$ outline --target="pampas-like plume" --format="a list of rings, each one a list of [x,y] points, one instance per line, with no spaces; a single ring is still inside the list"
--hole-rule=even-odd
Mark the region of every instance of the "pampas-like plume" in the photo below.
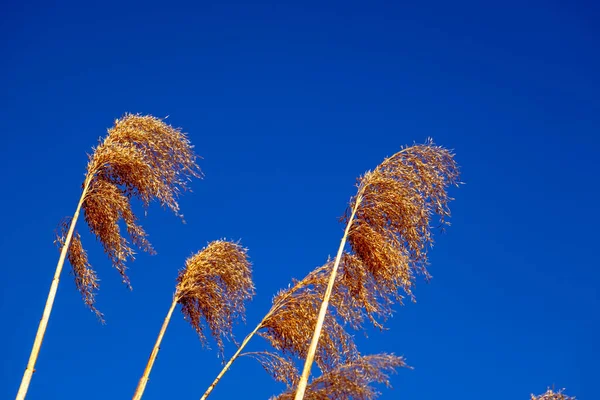
[[[201,173],[196,163],[196,156],[186,134],[154,117],[127,114],[121,119],[116,120],[105,139],[101,141],[89,158],[81,196],[74,215],[60,226],[57,242],[62,249],[28,363],[17,396],[17,400],[24,399],[28,389],[52,308],[64,262],[67,256],[72,266],[76,285],[86,304],[101,318],[94,305],[94,292],[98,287],[98,280],[88,261],[87,255],[81,243],[79,234],[74,231],[82,207],[89,228],[102,244],[106,253],[128,286],[129,281],[125,272],[125,262],[133,257],[134,252],[129,242],[122,234],[118,224],[123,219],[132,244],[144,250],[154,252],[132,210],[130,202],[132,198],[138,198],[146,208],[153,199],[179,215],[179,207],[176,200],[181,191],[185,191],[191,177],[200,177]]]
[[[152,368],[156,358],[165,332],[176,304],[182,305],[182,312],[186,320],[188,320],[199,336],[203,345],[207,344],[202,321],[206,323],[217,343],[221,354],[223,353],[223,338],[233,339],[232,329],[234,321],[239,318],[244,320],[245,312],[245,302],[251,299],[254,294],[254,287],[251,275],[251,265],[248,259],[247,250],[243,248],[237,243],[220,240],[210,243],[202,250],[186,260],[184,269],[179,272],[176,289],[172,302],[135,393],[133,399],[138,400],[142,397]]]
[[[330,261],[323,266],[313,271],[300,281],[294,281],[294,286],[286,290],[282,290],[275,296],[271,310],[262,322],[261,326],[262,330],[259,334],[269,342],[273,348],[291,356],[302,358],[306,356],[310,337],[314,328],[319,308],[332,266]],[[352,337],[344,329],[337,317],[327,318],[321,338],[321,345],[316,357],[316,361],[320,369],[326,371],[347,360],[355,357],[358,353]],[[356,310],[350,310],[347,306],[348,302],[344,292],[338,292],[333,296],[332,307],[334,313],[349,314],[356,314]]]
[[[559,392],[555,392],[551,389],[549,388],[546,390],[548,391],[543,394],[536,396],[532,394],[531,395],[531,400],[575,400],[575,397],[571,397],[564,394],[563,393],[564,389],[557,391]]]
[[[345,400],[349,399],[362,400],[370,400],[375,399],[381,394],[370,384],[379,383],[390,387],[388,374],[400,367],[406,367],[404,359],[391,354],[380,354],[374,355],[362,356],[348,363],[339,365],[334,369],[323,374],[308,385],[305,392],[305,398],[311,400]],[[272,398],[272,400],[292,400],[294,396],[294,385],[284,393]]]
[[[345,217],[346,226],[322,303],[296,394],[295,399],[302,400],[316,353],[337,273],[347,240],[360,263],[372,279],[378,291],[389,299],[401,288],[411,297],[415,273],[422,273],[427,276],[427,251],[432,242],[430,222],[435,213],[443,226],[450,214],[448,204],[451,199],[447,193],[447,187],[458,184],[459,172],[452,153],[428,140],[425,144],[408,147],[383,161],[375,170],[367,172],[358,182],[358,192],[351,202]]]

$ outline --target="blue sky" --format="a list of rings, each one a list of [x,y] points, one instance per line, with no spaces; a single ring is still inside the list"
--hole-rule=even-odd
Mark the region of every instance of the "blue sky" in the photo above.
[[[415,370],[402,370],[392,378],[393,390],[384,390],[382,399],[525,399],[553,384],[584,400],[594,398],[597,388],[600,327],[597,248],[597,227],[600,61],[598,54],[600,9],[592,2],[508,2],[356,2],[166,3],[4,2],[1,14],[0,112],[3,230],[1,235],[2,271],[0,302],[2,355],[0,363],[0,399],[16,395],[59,253],[52,244],[55,225],[75,209],[89,151],[115,119],[126,112],[154,114],[186,130],[196,147],[206,179],[193,183],[193,192],[180,199],[187,224],[154,205],[142,221],[159,255],[141,255],[129,267],[134,290],[129,292],[83,224],[78,226],[101,281],[98,303],[108,322],[102,327],[82,303],[66,268],[28,399],[126,398],[132,395],[170,302],[177,273],[188,256],[216,238],[241,239],[252,257],[257,295],[248,306],[247,324],[235,327],[239,341],[262,318],[277,290],[319,265],[336,252],[343,228],[337,221],[354,191],[355,178],[404,146],[432,136],[438,144],[455,149],[466,184],[454,192],[452,225],[431,251],[432,282],[417,282],[417,303],[398,307],[387,332],[369,331],[369,338],[357,337],[362,353],[391,352],[405,356]],[[215,351],[203,350],[193,331],[177,311],[168,330],[144,399],[199,398],[221,367]],[[240,359],[213,393],[213,399],[264,399],[281,390],[252,359]],[[265,346],[259,338],[249,348],[259,350]],[[225,352],[230,356],[236,348],[230,343]]]

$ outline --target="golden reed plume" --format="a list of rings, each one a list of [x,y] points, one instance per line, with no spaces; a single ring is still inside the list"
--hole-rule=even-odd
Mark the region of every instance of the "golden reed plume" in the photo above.
[[[374,288],[386,298],[391,298],[400,288],[411,297],[415,273],[427,274],[427,251],[432,242],[430,225],[433,215],[437,215],[442,226],[450,214],[448,204],[451,199],[447,193],[447,187],[458,184],[459,172],[452,153],[428,140],[425,144],[408,147],[383,161],[375,170],[368,172],[358,180],[358,191],[351,201],[345,217],[346,227],[335,261],[321,307],[295,397],[296,400],[303,399],[314,360],[340,263],[347,239],[355,256],[374,282]]]
[[[571,397],[564,394],[563,393],[564,389],[557,391],[559,392],[554,392],[552,389],[548,388],[546,392],[543,394],[536,396],[532,394],[531,396],[531,400],[575,400],[575,397]]]
[[[362,356],[348,363],[339,365],[334,369],[324,373],[309,384],[305,391],[305,398],[311,400],[345,400],[349,399],[364,400],[376,399],[380,394],[371,384],[376,383],[384,384],[388,388],[390,387],[388,374],[395,371],[397,367],[406,367],[403,358],[390,354],[379,354],[375,355]],[[270,399],[274,400],[292,400],[295,395],[295,386],[288,386],[288,391]]]
[[[207,344],[202,321],[204,321],[218,345],[221,355],[223,354],[223,338],[233,339],[232,329],[234,322],[238,318],[244,320],[245,312],[245,302],[254,296],[254,287],[251,275],[251,264],[248,259],[247,250],[243,248],[237,243],[219,240],[210,243],[202,250],[186,260],[184,269],[179,272],[176,289],[172,302],[135,393],[132,399],[137,400],[142,398],[150,373],[156,358],[165,332],[176,304],[181,304],[183,314],[198,334],[203,345]]]
[[[123,219],[132,244],[146,251],[154,252],[132,210],[130,202],[133,198],[138,198],[146,208],[153,199],[179,215],[179,207],[176,199],[181,192],[187,190],[189,180],[193,177],[200,177],[201,173],[196,163],[197,158],[187,137],[181,130],[173,127],[154,117],[127,114],[121,119],[116,120],[105,139],[99,143],[90,157],[80,199],[73,217],[66,219],[60,224],[57,242],[62,249],[28,363],[16,399],[21,400],[25,398],[31,379],[52,308],[64,262],[67,257],[72,266],[76,285],[86,304],[102,319],[94,304],[94,292],[98,287],[98,280],[95,272],[90,265],[79,234],[74,231],[82,207],[89,228],[102,244],[107,255],[121,275],[125,283],[129,285],[125,265],[126,261],[133,258],[134,252],[129,241],[123,236],[118,224]]]

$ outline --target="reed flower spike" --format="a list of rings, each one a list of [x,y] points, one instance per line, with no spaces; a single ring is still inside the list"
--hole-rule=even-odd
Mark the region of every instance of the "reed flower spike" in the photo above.
[[[347,240],[350,244],[354,255],[372,279],[379,293],[388,299],[401,289],[413,299],[412,288],[416,272],[427,276],[427,250],[432,245],[431,226],[432,217],[437,214],[441,226],[445,225],[450,214],[448,206],[451,199],[446,192],[449,186],[458,184],[459,172],[452,153],[429,140],[423,145],[416,145],[405,148],[385,160],[372,171],[368,172],[357,181],[358,193],[352,198],[344,219],[346,226],[323,300],[296,394],[295,400],[303,399],[311,369],[338,271]]]
[[[98,287],[98,280],[95,272],[90,265],[79,235],[75,230],[81,209],[90,230],[100,242],[113,265],[120,273],[124,282],[130,285],[126,273],[126,261],[133,258],[133,245],[145,251],[154,252],[129,203],[134,198],[140,199],[144,207],[148,207],[151,201],[156,200],[179,215],[178,194],[188,189],[188,184],[192,177],[200,177],[201,173],[196,163],[196,156],[186,134],[155,117],[127,114],[123,118],[118,119],[90,156],[80,198],[74,215],[61,223],[56,241],[62,249],[26,370],[17,395],[18,400],[24,399],[27,392],[53,305],[64,261],[68,258],[72,266],[76,285],[88,307],[101,317],[94,305],[94,292]],[[123,219],[130,241],[124,237],[118,225]]]
[[[203,344],[207,346],[204,324],[207,326],[218,345],[221,355],[223,354],[223,338],[233,339],[232,329],[235,319],[245,319],[245,302],[251,299],[254,294],[254,287],[251,275],[251,265],[248,259],[247,250],[243,248],[237,243],[221,240],[210,242],[203,250],[185,260],[185,267],[179,274],[175,293],[172,302],[133,398],[135,400],[141,399],[167,327],[169,323],[176,304],[180,304],[183,315],[187,319],[199,336]]]
[[[560,390],[556,392],[549,388],[548,389],[545,393],[538,396],[536,396],[532,394],[531,396],[531,400],[575,400],[575,397],[571,397],[564,394],[563,393],[564,389]]]

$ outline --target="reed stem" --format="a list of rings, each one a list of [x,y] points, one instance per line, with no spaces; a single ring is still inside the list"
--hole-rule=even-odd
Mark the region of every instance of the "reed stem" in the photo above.
[[[227,363],[223,368],[219,374],[208,388],[201,398],[201,400],[205,400],[210,394],[222,377],[228,370],[232,364],[237,358],[241,353],[244,348],[257,331],[262,328],[262,325],[267,318],[271,314],[269,313],[256,327],[251,333],[247,335],[234,355],[230,359]]]
[[[53,306],[59,283],[60,277],[72,238],[74,231],[80,212],[82,206],[90,186],[91,178],[86,179],[84,187],[75,212],[71,220],[68,232],[64,242],[56,268],[42,316],[38,328],[25,372],[22,379],[16,398],[16,400],[24,400],[26,396],[33,374],[35,371],[35,366],[41,347]]]
[[[359,191],[351,215],[347,223],[344,234],[339,247],[331,274],[329,279],[327,288],[320,309],[317,321],[311,342],[308,351],[302,374],[300,378],[295,396],[295,400],[303,400],[307,385],[308,380],[322,329],[328,306],[337,274],[338,269],[349,232],[358,208],[362,200],[362,196]]]
[[[160,349],[160,345],[162,341],[163,337],[171,318],[173,312],[176,306],[178,300],[177,295],[174,295],[172,303],[163,323],[160,331],[146,366],[143,375],[140,380],[137,387],[132,400],[140,400],[145,390],[146,385],[148,381],[150,372],[151,372],[153,365]]]

